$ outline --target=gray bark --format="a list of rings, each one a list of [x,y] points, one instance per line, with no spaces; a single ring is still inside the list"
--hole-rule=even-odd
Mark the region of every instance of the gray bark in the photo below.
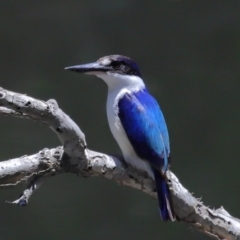
[[[13,92],[0,88],[0,115],[11,116],[34,120],[48,125],[57,135],[62,145],[53,149],[44,149],[34,155],[21,157],[5,161],[0,162],[0,187],[14,186],[23,181],[28,180],[29,184],[20,197],[16,200],[8,203],[17,204],[21,206],[26,206],[32,194],[39,188],[46,178],[52,177],[62,173],[71,173],[86,177],[97,176],[101,176],[115,181],[123,185],[137,189],[157,199],[155,188],[155,184],[146,174],[135,169],[127,165],[122,156],[113,156],[93,151],[87,148],[85,137],[81,130],[72,119],[61,110],[55,100],[50,100],[46,102],[21,94]],[[196,229],[203,232],[209,236],[219,239],[240,239],[240,220],[232,216],[222,207],[215,210],[206,206],[198,199],[193,196],[180,182],[174,173],[168,170],[167,175],[172,196],[174,209],[178,220],[190,225]]]

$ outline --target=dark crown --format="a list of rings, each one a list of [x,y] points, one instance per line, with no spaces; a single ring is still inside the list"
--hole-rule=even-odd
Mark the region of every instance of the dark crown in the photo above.
[[[99,59],[97,62],[102,65],[106,66],[110,69],[107,71],[118,73],[124,75],[132,75],[141,77],[141,74],[137,64],[129,58],[121,55],[111,55]]]

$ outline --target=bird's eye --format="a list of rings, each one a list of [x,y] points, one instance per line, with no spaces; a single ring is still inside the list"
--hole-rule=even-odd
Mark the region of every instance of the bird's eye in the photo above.
[[[112,65],[114,68],[115,69],[120,69],[121,67],[121,63],[119,62],[113,62]]]

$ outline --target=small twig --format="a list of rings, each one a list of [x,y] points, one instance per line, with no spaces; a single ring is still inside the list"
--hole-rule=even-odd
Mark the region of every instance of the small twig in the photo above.
[[[11,201],[5,200],[6,203],[16,204],[20,206],[26,206],[28,204],[29,200],[29,199],[32,195],[42,184],[44,180],[44,177],[42,176],[36,176],[30,183],[29,185],[23,192],[17,200],[13,201]]]

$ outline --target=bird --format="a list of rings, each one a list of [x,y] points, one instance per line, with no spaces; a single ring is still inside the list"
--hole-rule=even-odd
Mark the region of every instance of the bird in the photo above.
[[[145,172],[151,179],[155,181],[158,198],[160,214],[163,221],[175,221],[175,216],[171,196],[166,176],[166,173],[169,168],[170,154],[170,147],[168,129],[162,112],[156,100],[149,92],[143,80],[137,63],[132,60],[128,57],[120,55],[109,55],[101,58],[95,62],[67,67],[64,69],[68,70],[93,75],[101,79],[107,84],[108,88],[107,102],[106,106],[108,123],[111,131],[122,152],[125,160],[128,164],[137,169]]]

